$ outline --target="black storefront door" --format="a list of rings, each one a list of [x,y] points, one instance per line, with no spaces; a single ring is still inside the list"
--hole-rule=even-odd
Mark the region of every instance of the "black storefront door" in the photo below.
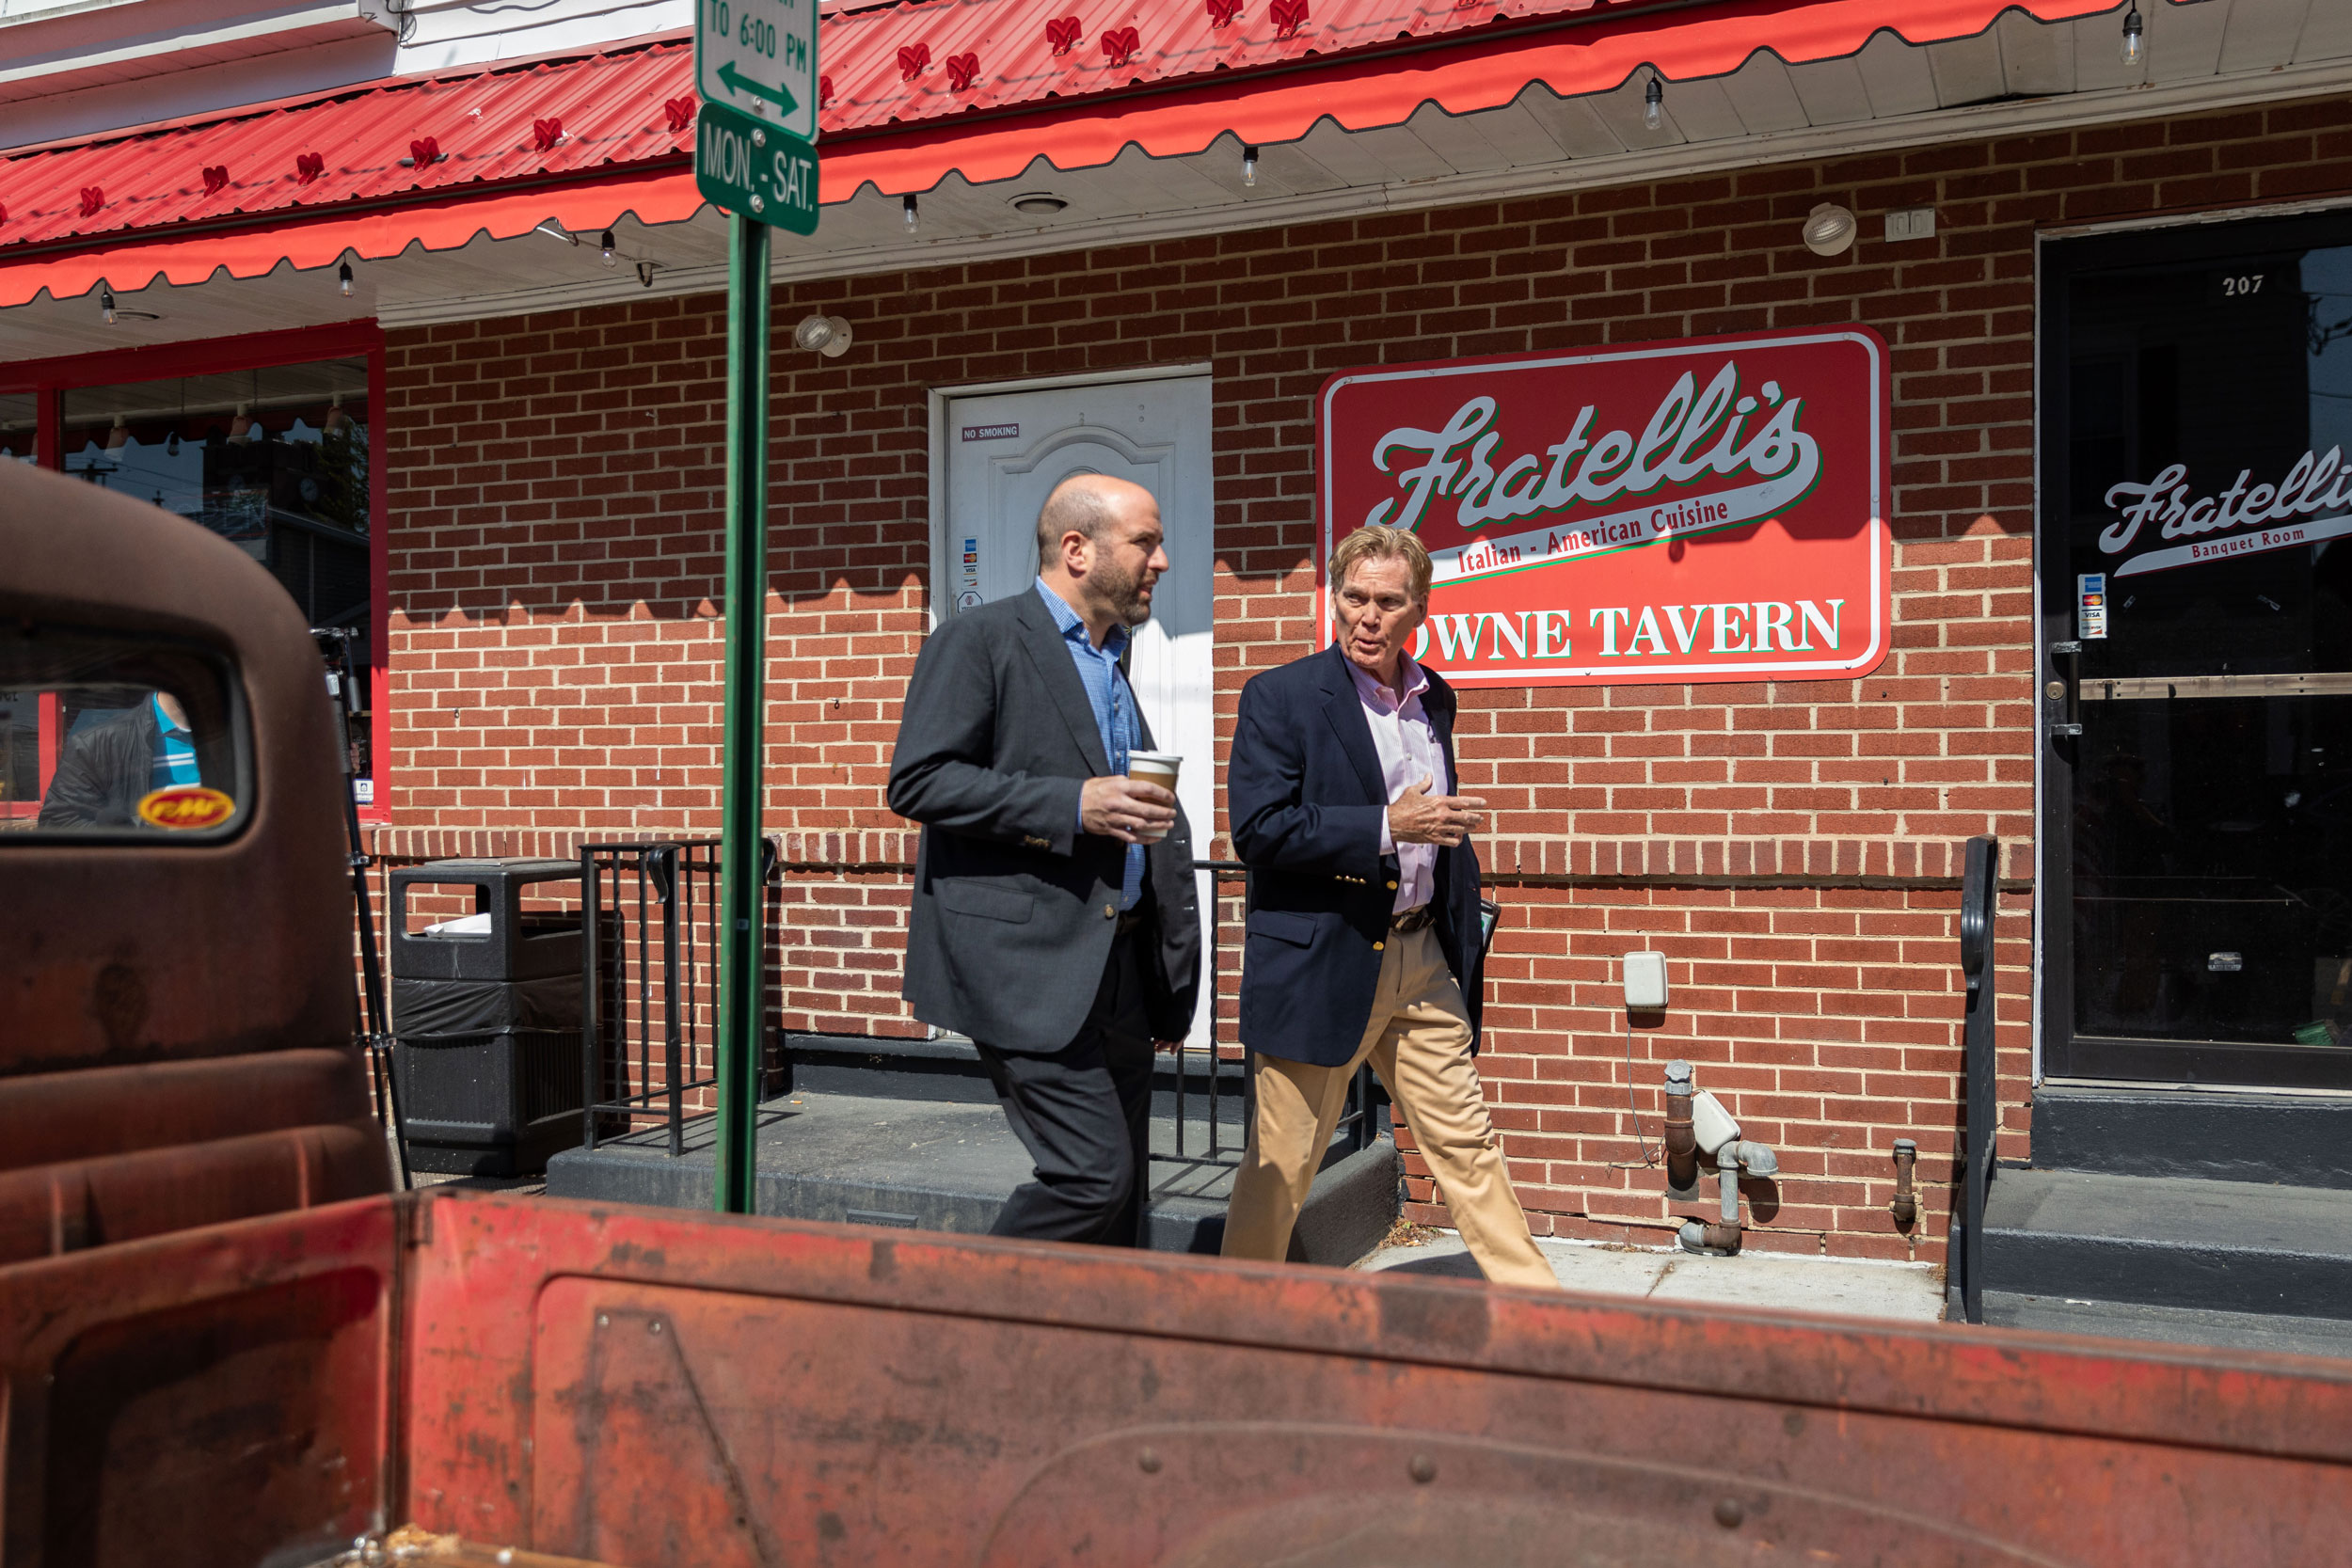
[[[2352,214],[2318,214],[2053,241],[2042,253],[2041,567],[2044,1069],[2055,1077],[2352,1089]]]

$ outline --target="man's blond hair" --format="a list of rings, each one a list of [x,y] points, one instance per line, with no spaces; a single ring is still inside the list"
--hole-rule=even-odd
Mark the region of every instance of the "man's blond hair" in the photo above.
[[[1416,534],[1408,531],[1383,525],[1365,525],[1348,535],[1334,549],[1328,566],[1328,583],[1334,592],[1345,584],[1354,566],[1368,560],[1401,559],[1407,564],[1413,595],[1417,603],[1428,600],[1434,569],[1428,552]]]

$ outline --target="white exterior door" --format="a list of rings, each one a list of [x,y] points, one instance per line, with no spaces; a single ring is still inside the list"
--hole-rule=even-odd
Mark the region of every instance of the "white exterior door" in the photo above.
[[[1205,856],[1215,821],[1213,681],[1211,382],[1205,373],[1166,378],[950,397],[944,402],[945,531],[936,545],[932,606],[941,620],[973,606],[1030,590],[1038,572],[1035,523],[1047,494],[1065,478],[1083,473],[1105,474],[1140,484],[1159,501],[1170,567],[1155,589],[1152,619],[1134,636],[1129,676],[1159,748],[1184,756],[1179,790],[1198,856]],[[1205,1047],[1211,1040],[1210,955],[1204,950],[1202,993],[1191,1042]],[[1213,883],[1203,874],[1199,892],[1204,919],[1215,910]]]

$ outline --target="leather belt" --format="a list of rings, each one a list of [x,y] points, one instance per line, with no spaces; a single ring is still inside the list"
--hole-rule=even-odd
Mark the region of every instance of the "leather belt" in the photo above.
[[[1402,932],[1411,932],[1422,929],[1431,926],[1435,919],[1434,905],[1424,903],[1393,915],[1391,923],[1392,929]]]

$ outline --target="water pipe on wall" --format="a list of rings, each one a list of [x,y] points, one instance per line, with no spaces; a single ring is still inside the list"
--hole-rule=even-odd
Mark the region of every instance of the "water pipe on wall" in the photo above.
[[[1776,1154],[1769,1146],[1740,1137],[1740,1127],[1709,1091],[1694,1091],[1689,1063],[1677,1061],[1670,1065],[1667,1077],[1669,1180],[1677,1189],[1687,1190],[1695,1184],[1698,1156],[1711,1157],[1719,1178],[1720,1221],[1710,1224],[1694,1219],[1684,1221],[1677,1235],[1684,1250],[1709,1256],[1730,1256],[1740,1252],[1744,1233],[1739,1204],[1739,1181],[1742,1176],[1767,1177],[1777,1173]],[[1687,1106],[1690,1180],[1678,1180],[1674,1164],[1675,1121],[1678,1100]]]

